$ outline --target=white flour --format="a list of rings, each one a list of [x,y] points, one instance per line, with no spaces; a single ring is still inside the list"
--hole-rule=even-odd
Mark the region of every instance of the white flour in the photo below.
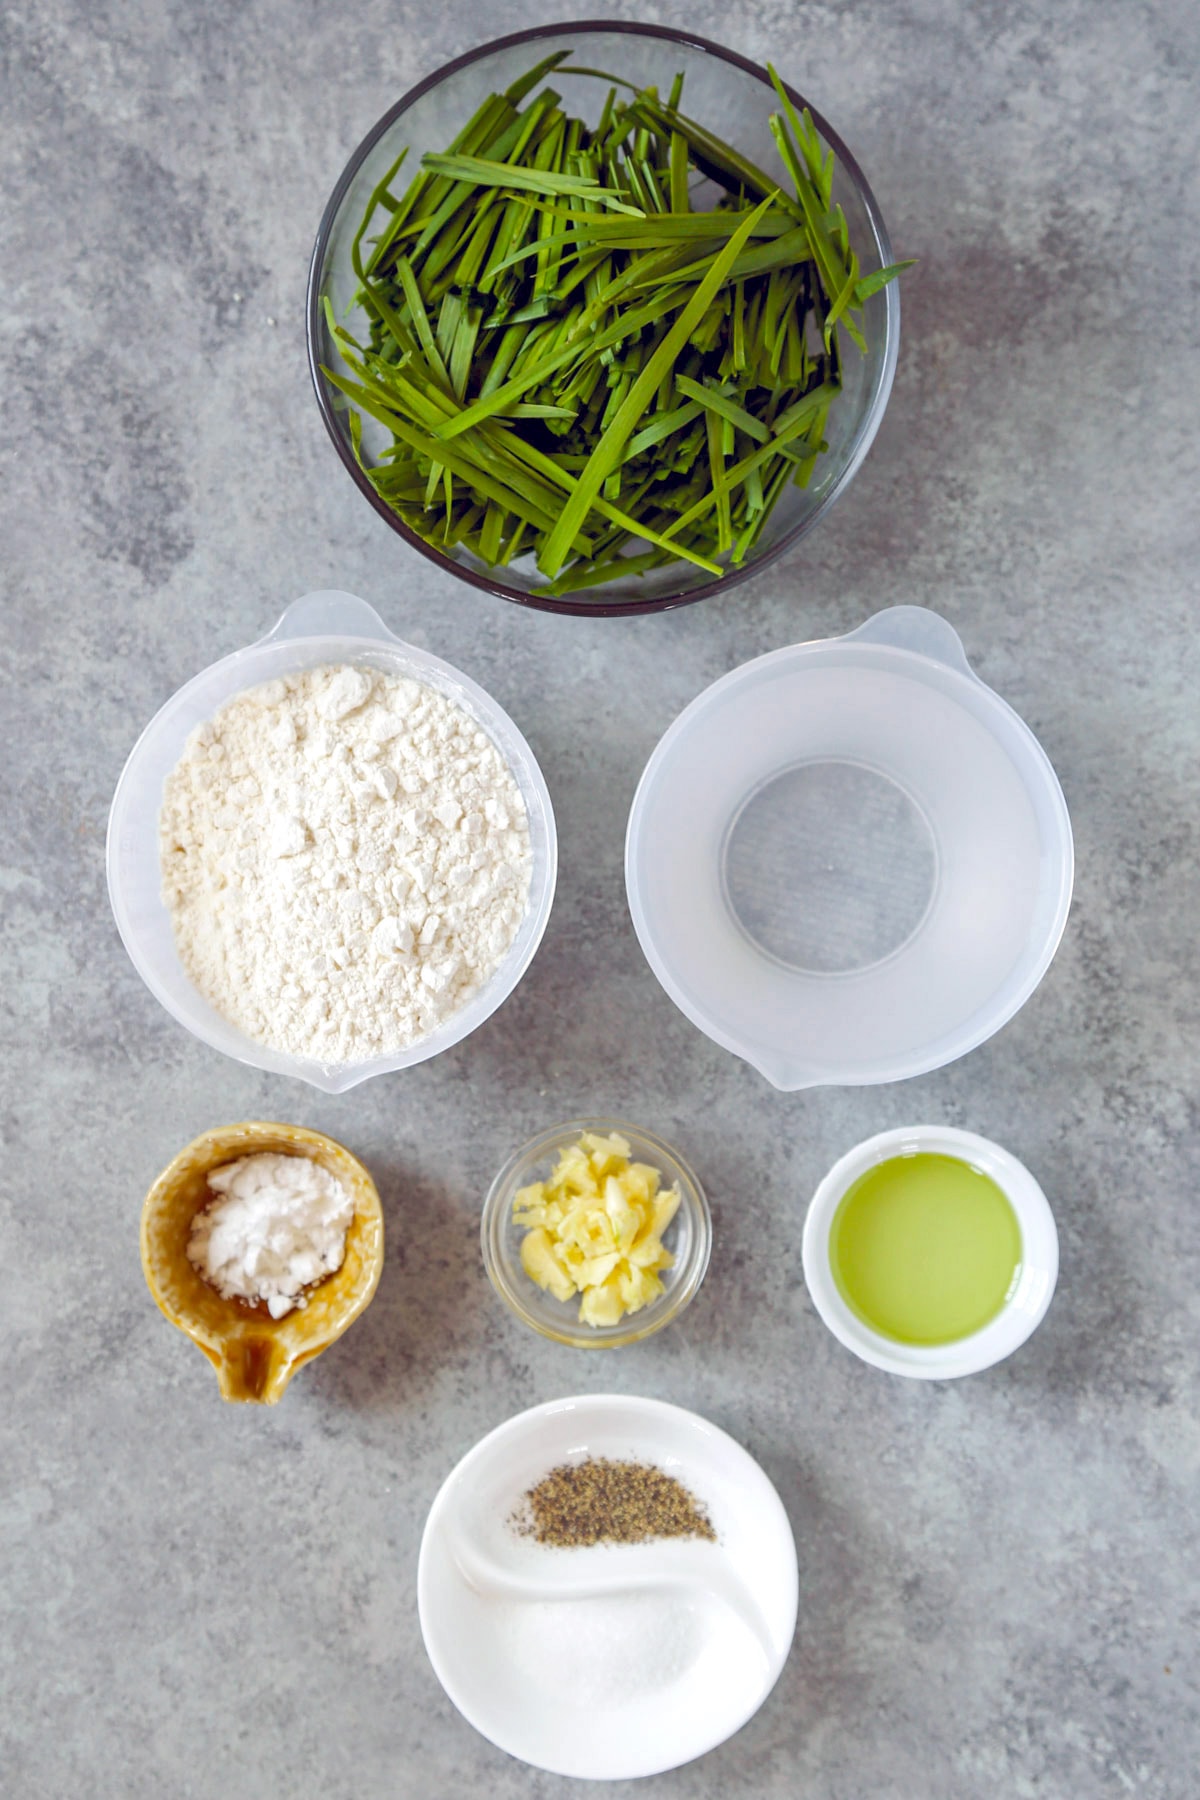
[[[165,783],[159,830],[164,894],[184,970],[214,1007],[259,1043],[328,1063],[356,1060],[407,1046],[438,1027],[489,979],[510,946],[526,909],[531,869],[528,821],[515,778],[492,740],[450,699],[417,681],[350,666],[324,666],[248,689],[191,734],[186,753]]]

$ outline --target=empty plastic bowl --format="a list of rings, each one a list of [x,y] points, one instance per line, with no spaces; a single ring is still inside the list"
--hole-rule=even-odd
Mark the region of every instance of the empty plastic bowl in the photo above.
[[[369,605],[349,593],[326,591],[308,595],[289,606],[273,630],[260,641],[212,665],[178,691],[154,717],[132,750],[117,786],[110,815],[107,848],[108,887],[116,923],[131,960],[153,994],[173,1017],[204,1042],[252,1067],[296,1077],[330,1093],[341,1092],[374,1075],[413,1066],[453,1046],[482,1024],[511,994],[534,956],[550,914],[556,880],[557,848],[554,818],[547,786],[527,742],[505,712],[482,688],[444,661],[395,637]],[[485,730],[507,761],[527,807],[532,865],[526,914],[504,960],[488,982],[438,1029],[407,1047],[362,1061],[331,1063],[297,1057],[256,1042],[214,1009],[193,985],[180,963],[161,886],[158,820],[165,779],[181,758],[189,733],[245,688],[307,668],[346,661],[421,682],[447,695]]]
[[[1068,811],[1053,769],[1033,734],[1007,704],[972,673],[955,630],[930,610],[904,605],[884,612],[844,637],[787,647],[736,669],[701,694],[671,725],[645,768],[631,811],[626,848],[627,889],[635,929],[654,973],[680,1009],[714,1040],[748,1061],[779,1089],[876,1083],[913,1076],[949,1063],[993,1035],[1026,1001],[1048,968],[1065,927],[1074,876]]]

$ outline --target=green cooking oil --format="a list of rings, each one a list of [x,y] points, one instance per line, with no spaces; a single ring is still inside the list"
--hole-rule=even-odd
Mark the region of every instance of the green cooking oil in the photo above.
[[[842,1298],[861,1321],[880,1334],[906,1344],[928,1346],[947,1344],[976,1332],[996,1317],[1015,1286],[1023,1258],[1020,1228],[1011,1203],[994,1181],[962,1160],[945,1154],[919,1153],[889,1158],[865,1173],[845,1193],[832,1222],[829,1244],[832,1271]]]

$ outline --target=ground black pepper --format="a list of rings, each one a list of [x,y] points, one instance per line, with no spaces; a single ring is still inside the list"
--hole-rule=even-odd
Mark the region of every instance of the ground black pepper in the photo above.
[[[522,1535],[532,1536],[540,1543],[563,1547],[582,1547],[604,1542],[639,1543],[658,1538],[699,1538],[716,1541],[716,1534],[704,1508],[680,1482],[653,1465],[590,1457],[581,1463],[559,1465],[528,1491],[513,1522]]]

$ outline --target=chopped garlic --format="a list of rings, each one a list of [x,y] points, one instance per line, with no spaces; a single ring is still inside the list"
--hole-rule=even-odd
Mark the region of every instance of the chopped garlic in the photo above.
[[[651,1165],[632,1162],[630,1144],[617,1134],[584,1133],[579,1142],[564,1148],[549,1179],[522,1188],[515,1197],[513,1217],[516,1224],[530,1227],[521,1245],[522,1266],[533,1281],[564,1303],[580,1293],[579,1322],[595,1326],[610,1325],[650,1304],[665,1291],[658,1272],[672,1267],[674,1258],[660,1241],[682,1201],[678,1185],[661,1191],[662,1173]]]

